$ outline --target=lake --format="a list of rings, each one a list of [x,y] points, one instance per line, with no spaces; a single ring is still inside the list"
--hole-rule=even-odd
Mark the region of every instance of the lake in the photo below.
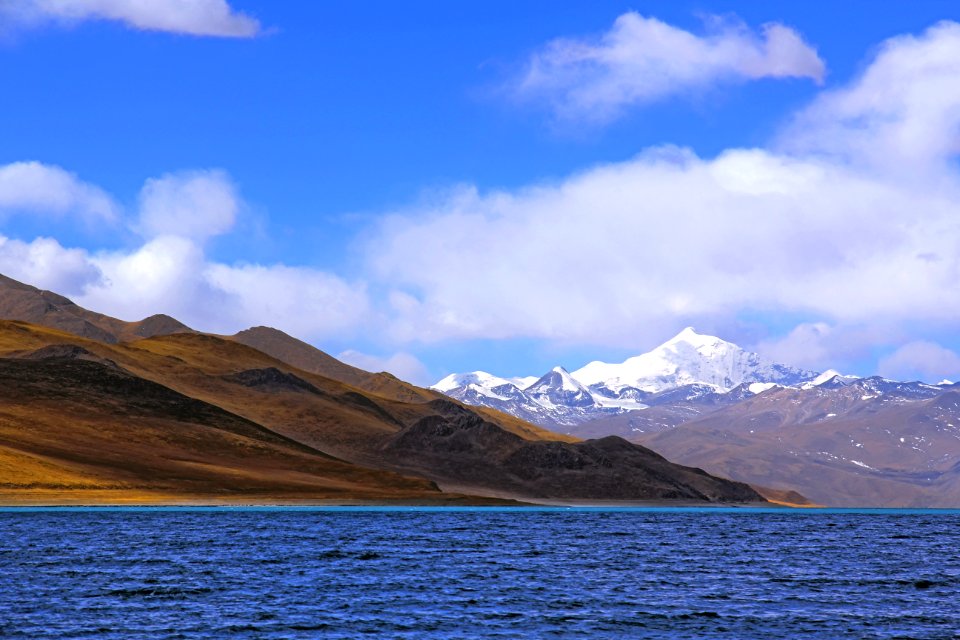
[[[960,511],[720,509],[416,508],[56,508],[0,510],[0,638],[352,638],[364,635],[389,638],[490,637],[639,638],[960,638]]]

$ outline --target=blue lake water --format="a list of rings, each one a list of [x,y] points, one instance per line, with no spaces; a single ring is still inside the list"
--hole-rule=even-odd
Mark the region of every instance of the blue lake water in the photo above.
[[[635,638],[960,638],[960,511],[886,511],[699,509],[171,509],[0,509],[0,638],[354,638],[360,636],[408,638],[484,637]]]

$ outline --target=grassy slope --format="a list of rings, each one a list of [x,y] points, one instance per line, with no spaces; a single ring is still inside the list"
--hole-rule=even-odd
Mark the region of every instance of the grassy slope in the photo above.
[[[315,347],[275,329],[266,327],[256,327],[223,338],[252,347],[300,370],[339,381],[394,404],[398,403],[415,405],[439,399],[449,399],[444,394],[415,386],[385,372],[371,373],[343,363]],[[499,411],[483,407],[470,407],[486,419],[519,436],[529,440],[553,440],[567,442],[580,441],[576,437],[553,432]],[[402,407],[396,409],[402,412]]]
[[[50,502],[101,499],[105,491],[111,502],[167,500],[170,495],[203,501],[350,500],[447,502],[461,497],[441,495],[431,482],[350,464],[293,441],[227,409],[175,391],[172,387],[202,389],[243,406],[250,403],[249,389],[227,394],[221,388],[233,383],[219,382],[173,356],[127,345],[106,345],[60,332],[22,324],[5,322],[0,323],[0,353],[21,353],[56,343],[78,344],[134,373],[149,372],[153,375],[141,377],[103,363],[80,360],[3,360],[0,364],[0,500],[7,502]],[[207,349],[194,358],[207,369],[230,368],[216,349]],[[259,359],[254,351],[249,361]]]

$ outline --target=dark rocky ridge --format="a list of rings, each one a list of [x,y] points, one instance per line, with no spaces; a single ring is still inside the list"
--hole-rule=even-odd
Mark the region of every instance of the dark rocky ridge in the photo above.
[[[320,394],[320,390],[310,383],[295,375],[281,371],[273,366],[267,368],[246,370],[226,376],[225,379],[247,387],[256,388],[267,391],[283,391],[306,392]]]
[[[429,403],[438,413],[421,419],[389,440],[384,447],[401,469],[417,471],[437,481],[467,486],[481,486],[516,495],[555,499],[595,499],[633,501],[679,500],[719,502],[762,502],[763,498],[747,485],[714,477],[701,470],[674,464],[650,450],[617,437],[610,437],[578,443],[528,441],[505,431],[458,405],[444,399]]]

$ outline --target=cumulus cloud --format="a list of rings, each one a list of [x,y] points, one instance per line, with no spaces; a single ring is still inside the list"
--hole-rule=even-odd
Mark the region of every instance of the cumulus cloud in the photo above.
[[[597,168],[554,185],[486,194],[464,189],[431,208],[395,216],[370,243],[367,256],[377,278],[395,284],[394,307],[409,335],[434,338],[527,337],[633,344],[676,326],[717,315],[729,317],[744,309],[805,312],[856,323],[878,316],[950,319],[960,313],[960,291],[956,286],[960,219],[957,215],[957,190],[921,191],[872,180],[839,167],[810,160],[778,157],[762,150],[732,150],[711,161],[671,150]]]
[[[234,37],[254,37],[262,29],[256,19],[232,9],[226,0],[8,0],[4,7],[0,7],[0,11],[26,24],[35,24],[45,21],[75,23],[91,20],[106,20],[119,22],[136,29],[148,31],[159,31],[201,36]]]
[[[225,172],[217,170],[172,173],[145,182],[131,227],[141,235],[142,243],[125,249],[100,251],[66,247],[50,237],[26,242],[0,235],[0,273],[29,284],[67,295],[83,306],[133,321],[157,313],[167,313],[201,330],[230,333],[255,325],[270,325],[306,339],[350,336],[370,317],[368,295],[364,283],[349,282],[333,274],[316,269],[275,264],[230,264],[213,260],[206,254],[204,243],[209,237],[230,231],[244,205],[236,186]],[[59,168],[33,163],[18,163],[0,168],[0,209],[75,212],[88,216],[116,216],[118,209],[106,193]]]
[[[797,325],[785,335],[770,337],[750,346],[754,350],[775,361],[818,371],[837,369],[844,373],[852,373],[857,364],[869,359],[878,346],[901,341],[904,335],[901,329],[886,323],[830,324],[823,322],[805,322]]]
[[[880,375],[895,379],[906,380],[921,380],[929,382],[937,382],[944,378],[960,379],[960,355],[933,342],[918,340],[904,345],[888,356],[881,359],[878,365]]]
[[[888,325],[953,323],[960,313],[960,184],[940,145],[912,146],[910,159],[938,169],[919,174],[894,175],[867,162],[788,145],[767,149],[731,149],[712,158],[701,158],[689,150],[670,148],[648,150],[630,161],[599,166],[557,182],[486,194],[465,186],[436,201],[393,215],[370,241],[366,252],[375,278],[390,285],[397,339],[523,338],[642,347],[679,326],[711,324],[703,319],[736,318],[741,313],[790,313],[845,327],[873,326],[880,317]],[[914,69],[893,84],[873,86],[875,103],[896,102],[937,80],[953,87],[960,86],[960,66],[948,84],[937,61],[960,45],[960,27],[940,24],[919,37],[889,41],[861,78],[832,94],[858,91],[875,72],[874,65]],[[930,95],[929,118],[915,117],[913,110],[896,110],[873,125],[872,107],[864,106],[864,138],[909,126],[921,140],[950,137],[960,122],[960,92],[951,89]],[[806,128],[787,133],[799,142]],[[818,126],[826,126],[828,112],[822,110]]]
[[[832,156],[835,161],[920,178],[941,170],[943,161],[956,156],[960,148],[960,23],[941,22],[920,35],[906,35],[890,39],[882,45],[876,57],[859,79],[847,86],[822,93],[810,106],[799,113],[780,141],[786,151],[794,153],[814,153]]]
[[[315,269],[282,265],[237,265],[209,264],[205,272],[205,279],[214,287],[235,299],[234,317],[243,319],[243,325],[268,324],[305,339],[335,335],[342,336],[354,335],[358,328],[363,328],[369,315],[369,302],[365,284],[357,282],[349,282],[335,275]]]
[[[153,239],[134,249],[95,253],[87,256],[87,260],[104,276],[98,281],[89,285],[74,300],[84,306],[128,320],[137,320],[155,313],[165,313],[178,317],[186,311],[194,319],[203,318],[202,313],[207,306],[217,306],[216,293],[204,284],[202,277],[205,260],[202,248],[188,239],[171,236],[166,236]]]
[[[628,12],[617,18],[610,30],[596,38],[556,39],[530,57],[523,76],[511,87],[521,98],[546,102],[562,118],[602,122],[615,118],[629,107],[652,102],[670,96],[709,88],[719,84],[767,78],[809,78],[820,83],[826,68],[816,51],[794,30],[777,23],[764,24],[759,34],[739,22],[717,19],[709,20],[707,34],[698,35],[634,12]]]
[[[823,322],[799,324],[785,336],[760,342],[754,349],[774,361],[815,370],[822,370],[834,367],[836,358],[834,336],[836,332],[833,326]]]
[[[84,250],[63,248],[56,240],[49,238],[37,238],[30,242],[25,242],[0,235],[0,273],[17,280],[66,295],[81,294],[86,287],[98,282],[102,276],[98,268],[90,262],[88,254]]]
[[[83,306],[127,320],[136,320],[157,313],[168,313],[196,329],[229,334],[254,325],[270,325],[307,340],[354,335],[369,314],[369,302],[365,287],[321,270],[277,264],[266,265],[226,264],[209,258],[200,244],[189,238],[167,235],[153,238],[133,250],[94,253],[77,252],[82,266],[101,277],[88,279],[74,300]],[[33,284],[37,278],[31,269],[22,269],[22,279]]]
[[[108,194],[101,189],[79,179],[76,175],[56,166],[32,161],[0,165],[0,213],[27,213],[53,215],[76,215],[89,222],[112,222],[119,216],[119,207]]]
[[[353,350],[347,350],[335,356],[341,361],[367,371],[377,372],[386,371],[405,381],[426,386],[435,381],[430,377],[424,364],[414,356],[405,352],[398,352],[386,357],[377,356],[363,353]]]
[[[165,175],[161,177],[147,180],[140,193],[139,212],[139,231],[149,237],[172,235],[201,240],[227,232],[233,227],[241,204],[237,189],[225,172],[218,170],[207,170]]]

